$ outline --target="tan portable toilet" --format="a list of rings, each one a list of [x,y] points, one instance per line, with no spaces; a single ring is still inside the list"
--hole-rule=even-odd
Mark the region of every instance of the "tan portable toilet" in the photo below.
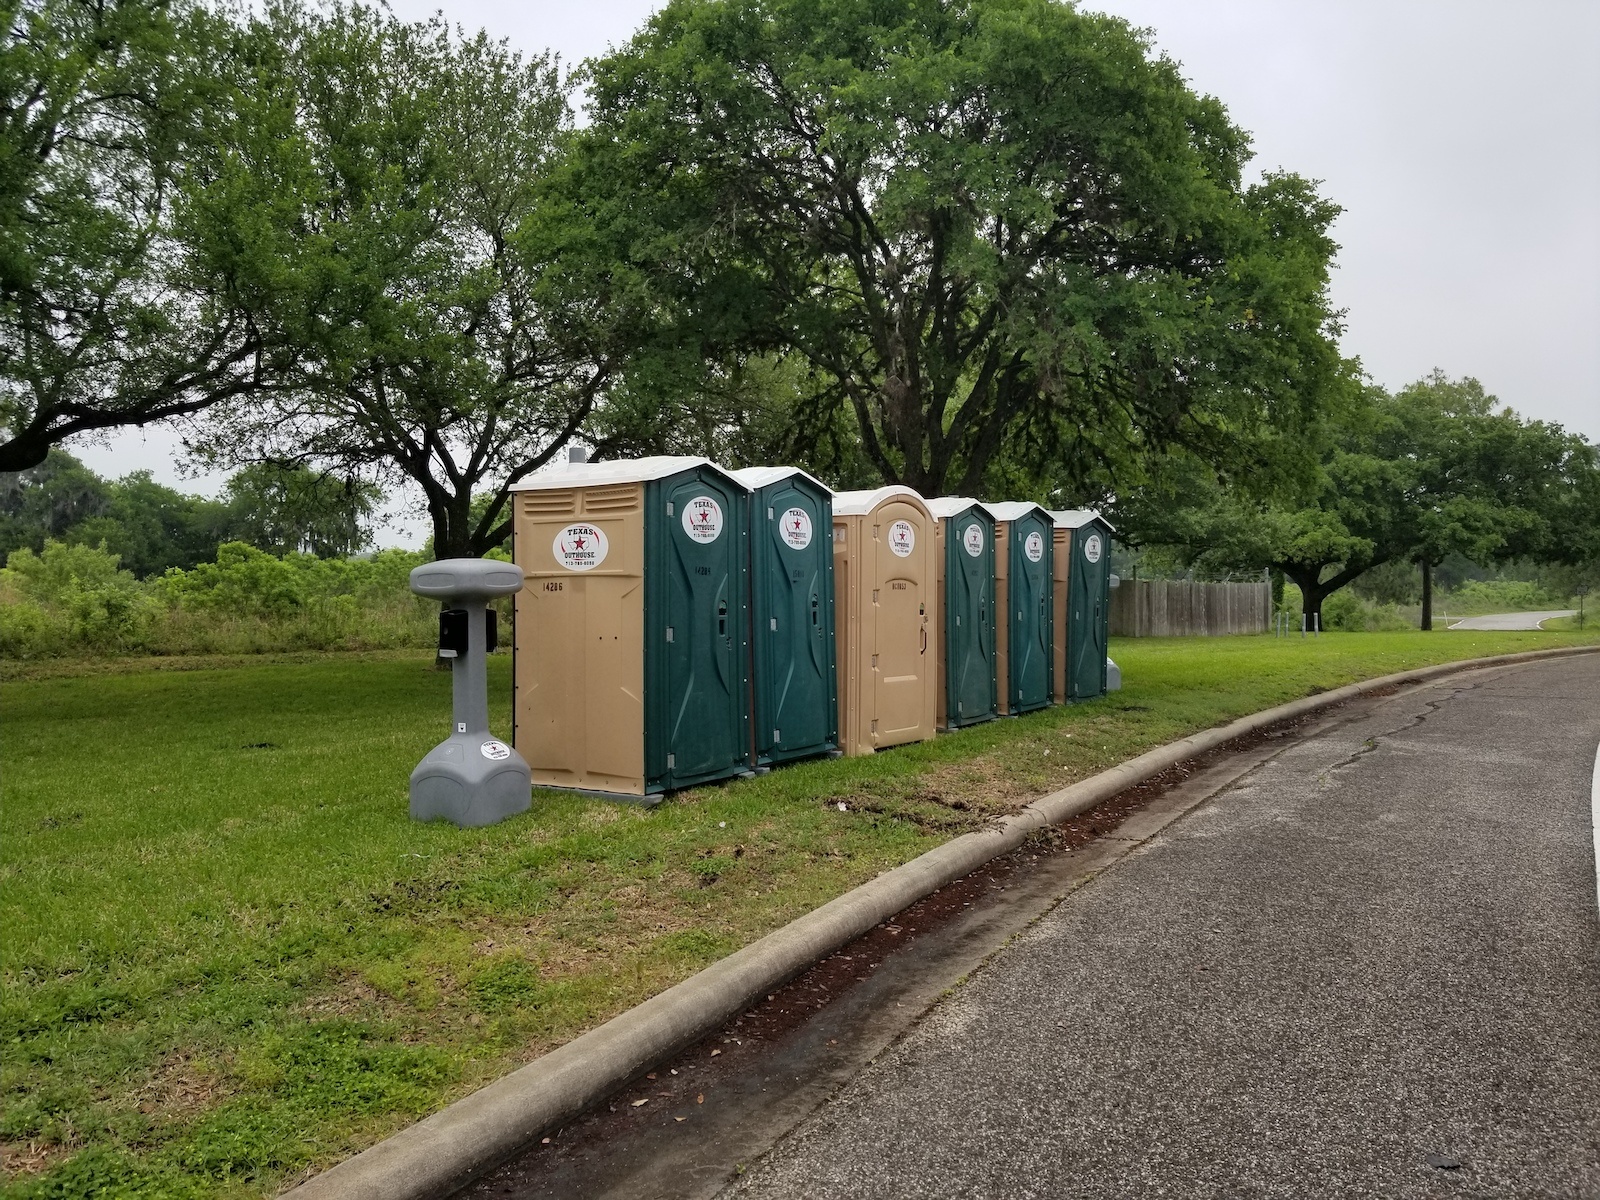
[[[569,788],[653,803],[667,792],[750,772],[747,487],[701,457],[662,456],[615,462],[566,463],[514,486],[513,558],[527,580],[515,604],[513,735],[515,746],[531,767],[534,786]]]
[[[908,487],[890,486],[871,491],[838,493],[833,500],[833,535],[840,748],[846,755],[862,756],[890,746],[935,738],[937,718],[936,624],[939,618],[935,521],[922,497]]]
[[[1056,704],[1066,704],[1068,689],[1067,660],[1067,636],[1072,537],[1075,526],[1071,522],[1078,514],[1074,512],[1050,511],[1054,526],[1053,537],[1054,546],[1053,563],[1054,580],[1053,601],[1053,697]]]

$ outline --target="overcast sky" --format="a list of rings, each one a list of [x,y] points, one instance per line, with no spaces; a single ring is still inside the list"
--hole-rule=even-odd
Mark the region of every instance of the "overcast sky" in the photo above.
[[[1341,247],[1332,293],[1347,313],[1344,346],[1380,384],[1397,388],[1439,366],[1451,375],[1471,375],[1525,416],[1556,421],[1600,443],[1600,2],[1593,0],[1201,0],[1088,0],[1081,7],[1113,12],[1147,29],[1198,90],[1218,96],[1255,141],[1258,170],[1288,169],[1322,181],[1323,191],[1346,209],[1334,230]],[[449,16],[470,28],[481,25],[525,51],[553,48],[571,65],[626,40],[656,5],[642,0],[457,0]],[[149,467],[164,481],[180,479],[176,436],[135,430],[102,447],[70,447],[104,475]],[[391,525],[384,543],[417,544],[425,532],[419,521]],[[399,16],[416,20],[439,6],[424,0],[390,0]],[[215,492],[221,477],[186,478],[185,489]]]

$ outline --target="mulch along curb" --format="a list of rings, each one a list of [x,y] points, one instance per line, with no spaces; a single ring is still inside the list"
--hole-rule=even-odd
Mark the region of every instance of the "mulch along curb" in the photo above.
[[[958,837],[855,888],[611,1020],[309,1180],[286,1194],[296,1200],[431,1200],[461,1188],[683,1048],[713,1032],[754,1000],[939,888],[1018,848],[1033,832],[1067,820],[1172,767],[1265,728],[1372,692],[1476,669],[1600,651],[1600,646],[1577,646],[1467,660],[1396,673],[1308,696],[1169,743],[1031,803],[987,828]]]

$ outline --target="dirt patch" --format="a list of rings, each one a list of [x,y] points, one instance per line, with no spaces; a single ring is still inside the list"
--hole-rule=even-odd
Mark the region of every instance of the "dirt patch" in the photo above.
[[[21,1142],[0,1141],[0,1178],[11,1178],[28,1175],[36,1175],[58,1164],[73,1153],[77,1147],[35,1141]]]
[[[167,1120],[187,1119],[211,1107],[230,1092],[223,1075],[212,1063],[197,1060],[185,1051],[174,1051],[166,1056],[142,1087],[131,1096],[131,1105],[143,1114]]]

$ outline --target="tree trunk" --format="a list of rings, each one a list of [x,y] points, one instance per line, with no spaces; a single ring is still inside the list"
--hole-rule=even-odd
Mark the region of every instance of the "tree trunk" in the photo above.
[[[433,552],[435,559],[464,558],[477,557],[472,546],[471,502],[470,493],[464,497],[454,495],[430,496],[428,502],[433,530]]]
[[[1325,585],[1320,578],[1322,568],[1319,566],[1310,572],[1285,570],[1285,574],[1296,583],[1302,593],[1302,607],[1305,619],[1305,629],[1309,632],[1320,629],[1320,615],[1322,604],[1327,595],[1334,589]]]
[[[1431,631],[1433,627],[1433,589],[1432,562],[1428,557],[1424,556],[1419,560],[1422,574],[1422,590],[1420,628],[1423,631]]]

